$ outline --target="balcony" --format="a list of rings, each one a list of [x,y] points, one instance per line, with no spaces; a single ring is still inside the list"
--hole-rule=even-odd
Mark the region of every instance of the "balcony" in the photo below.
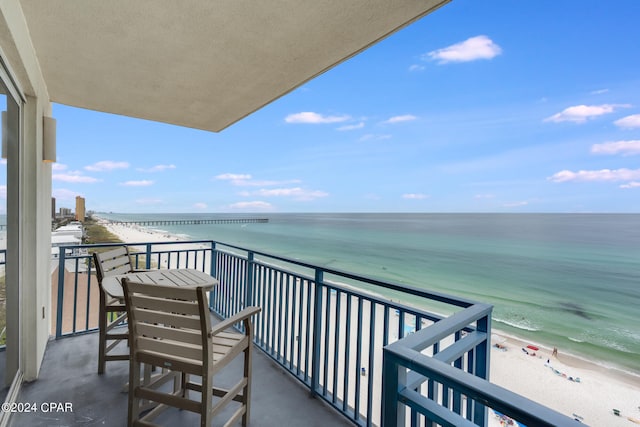
[[[18,403],[36,403],[36,412],[13,413],[10,422],[10,426],[49,426],[54,425],[123,427],[127,422],[127,390],[124,386],[128,379],[128,362],[108,362],[106,374],[97,375],[97,333],[88,333],[49,342],[38,381],[23,385]],[[265,355],[256,350],[253,363],[252,427],[284,426],[288,425],[347,426],[352,424],[338,413],[329,409],[318,399],[311,399],[302,386],[289,376]],[[164,418],[157,420],[166,426],[181,426],[198,425],[197,415],[186,411],[171,411],[164,412]],[[223,385],[230,375],[226,372],[214,378]],[[54,403],[70,404],[70,412],[50,404]],[[241,364],[231,366],[231,370],[241,372]],[[214,425],[224,424],[214,420]],[[232,377],[237,372],[231,372]]]
[[[255,359],[252,425],[368,425],[489,426],[489,407],[529,426],[576,426],[574,420],[488,382],[492,307],[472,301],[395,284],[213,241],[184,242],[129,244],[137,268],[193,267],[216,276],[221,283],[210,294],[210,309],[214,317],[227,317],[250,305],[261,305],[262,311],[255,319]],[[111,361],[104,376],[97,376],[97,334],[89,333],[96,330],[98,291],[90,253],[112,244],[61,247],[57,273],[54,277],[52,305],[57,313],[54,328],[55,341],[50,342],[38,381],[24,385],[17,402],[70,402],[74,409],[73,413],[14,414],[12,426],[40,420],[44,426],[54,418],[61,424],[122,425],[126,417],[126,394],[123,390],[128,370],[127,363]],[[182,421],[186,414],[173,414]]]

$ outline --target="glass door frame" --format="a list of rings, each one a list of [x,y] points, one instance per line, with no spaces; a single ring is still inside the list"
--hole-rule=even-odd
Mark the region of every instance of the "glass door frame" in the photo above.
[[[24,106],[25,100],[11,75],[10,69],[4,60],[3,53],[0,49],[0,83],[5,91],[8,116],[7,122],[7,128],[14,132],[14,141],[8,145],[7,150],[6,178],[7,186],[6,213],[6,239],[7,243],[5,262],[6,317],[7,337],[6,354],[5,379],[6,383],[9,387],[5,398],[5,403],[15,401],[21,385],[23,376],[22,369],[22,324],[21,320],[22,290],[19,264],[21,247],[20,230],[21,206],[19,194],[20,182],[20,165],[22,161],[22,154],[24,130]],[[2,412],[0,416],[0,425],[4,425],[8,420],[3,419],[6,413]]]

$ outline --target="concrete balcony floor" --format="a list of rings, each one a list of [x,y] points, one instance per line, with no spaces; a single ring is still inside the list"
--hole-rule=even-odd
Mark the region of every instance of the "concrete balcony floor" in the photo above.
[[[127,390],[124,385],[128,380],[128,361],[107,362],[106,374],[97,375],[98,333],[91,333],[74,337],[50,341],[47,348],[38,381],[23,384],[17,402],[35,404],[38,410],[34,413],[13,413],[9,425],[14,427],[33,426],[108,426],[121,427],[127,424]],[[250,426],[255,427],[298,426],[353,426],[348,420],[319,399],[311,398],[307,389],[259,350],[255,348],[253,362],[253,381]],[[155,420],[159,424],[169,426],[182,426],[199,425],[198,414],[170,409]],[[231,364],[229,369],[213,378],[223,386],[228,385],[241,373],[242,357]],[[71,403],[73,412],[43,412],[41,406],[44,402]],[[225,424],[226,420],[221,415],[220,419],[214,419],[213,426]]]

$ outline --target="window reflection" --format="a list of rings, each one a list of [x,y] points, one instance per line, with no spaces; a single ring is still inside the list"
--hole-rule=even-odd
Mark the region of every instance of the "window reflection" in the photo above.
[[[19,310],[18,263],[19,243],[17,233],[17,226],[19,218],[17,209],[11,210],[8,200],[17,199],[18,195],[17,179],[18,175],[18,158],[20,139],[19,135],[20,123],[20,107],[7,88],[6,81],[1,78],[7,74],[0,68],[0,110],[3,116],[2,125],[2,159],[0,159],[0,401],[4,401],[15,377],[19,370]]]
[[[6,281],[5,266],[6,262],[6,223],[6,200],[7,188],[6,183],[7,177],[6,158],[6,152],[8,140],[8,124],[7,97],[4,85],[0,81],[0,109],[2,117],[2,159],[0,159],[0,400],[4,401],[10,383],[6,377]]]

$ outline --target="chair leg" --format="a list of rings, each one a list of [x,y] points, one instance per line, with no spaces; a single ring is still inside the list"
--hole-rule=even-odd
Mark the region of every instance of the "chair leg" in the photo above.
[[[245,407],[245,411],[242,420],[242,425],[245,427],[249,425],[250,417],[251,386],[251,378],[252,356],[252,342],[250,341],[248,346],[244,352],[244,369],[243,374],[246,379],[246,385],[243,391],[243,399],[242,403]]]
[[[175,381],[174,384],[174,392],[181,391],[181,394],[183,398],[188,398],[189,392],[187,385],[189,381],[189,374],[182,372],[180,376],[180,382],[179,387],[176,387]]]
[[[212,419],[213,393],[213,376],[209,372],[205,372],[203,377],[201,379],[202,385],[201,402],[201,406],[200,423],[201,427],[210,427]],[[187,373],[187,379],[189,376]]]
[[[105,309],[106,302],[104,293],[101,290],[100,296],[99,319],[99,343],[98,366],[98,374],[103,374],[105,370],[106,360],[106,338],[107,316],[108,314]]]
[[[140,373],[141,375],[140,363],[133,360],[130,361],[129,378],[128,409],[128,426],[131,427],[133,426],[135,421],[139,418],[140,410],[140,404],[139,400],[135,395],[135,391],[140,385]]]

